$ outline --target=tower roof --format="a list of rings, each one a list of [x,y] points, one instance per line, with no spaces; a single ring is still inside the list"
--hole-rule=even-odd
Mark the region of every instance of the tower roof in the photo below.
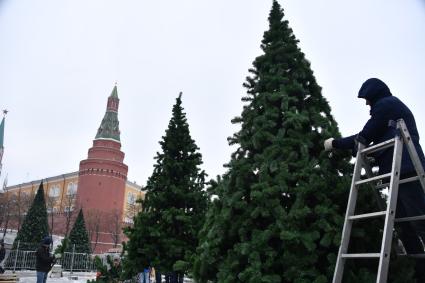
[[[114,98],[118,98],[117,87],[117,85],[115,85],[110,96],[110,97]]]
[[[118,110],[119,100],[117,90],[117,86],[115,85],[110,96],[108,98],[107,108],[104,117],[98,130],[95,139],[110,139],[115,141],[120,142],[120,134],[118,116]]]

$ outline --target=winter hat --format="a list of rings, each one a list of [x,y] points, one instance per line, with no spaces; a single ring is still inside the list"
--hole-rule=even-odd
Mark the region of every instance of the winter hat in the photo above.
[[[43,245],[49,245],[53,242],[52,241],[51,237],[48,236],[44,237],[44,238],[42,242]]]
[[[370,78],[363,83],[359,91],[358,96],[359,98],[363,98],[368,100],[370,101],[372,105],[377,101],[383,97],[392,96],[392,95],[388,87],[384,82],[379,79],[375,78]]]

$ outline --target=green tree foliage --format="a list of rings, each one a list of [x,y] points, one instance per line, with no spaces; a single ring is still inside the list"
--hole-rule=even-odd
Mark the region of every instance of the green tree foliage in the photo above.
[[[122,270],[120,262],[118,261],[119,264],[114,264],[114,262],[109,254],[106,258],[107,263],[108,264],[104,265],[101,259],[97,255],[94,260],[94,261],[98,274],[95,279],[86,281],[89,283],[101,282],[102,283],[115,283],[122,282],[121,278],[122,274]]]
[[[162,152],[157,154],[153,173],[147,182],[145,199],[141,202],[143,210],[135,217],[134,227],[124,230],[129,239],[125,247],[127,253],[124,263],[124,270],[133,275],[152,265],[158,271],[164,274],[170,272],[176,272],[181,275],[188,271],[198,240],[197,235],[204,220],[207,202],[206,194],[203,190],[205,183],[205,172],[200,169],[202,158],[199,149],[190,135],[186,115],[183,111],[180,93],[172,110],[172,116],[165,134],[160,142]]]
[[[44,192],[43,186],[43,182],[41,182],[38,189],[32,204],[26,216],[14,242],[13,247],[16,248],[19,241],[20,249],[29,250],[33,250],[39,245],[43,238],[49,235],[48,221],[47,214]]]
[[[214,200],[209,207],[204,226],[200,234],[200,244],[197,250],[198,256],[195,262],[194,274],[198,281],[203,283],[209,280],[215,282],[272,283],[331,282],[341,235],[352,171],[347,153],[339,152],[330,155],[323,151],[323,143],[326,138],[340,136],[337,124],[331,114],[330,106],[323,96],[308,62],[298,46],[298,42],[284,17],[283,11],[276,0],[273,4],[269,17],[269,30],[265,32],[261,46],[264,53],[256,58],[244,85],[247,89],[247,96],[241,100],[245,103],[241,116],[232,120],[242,128],[229,139],[230,144],[237,146],[228,165],[228,171],[209,188],[210,197]],[[352,249],[380,248],[380,236],[377,224],[364,227],[355,227]],[[375,282],[365,280],[371,278],[376,267],[368,263],[351,268],[360,272],[348,272],[347,282]],[[363,204],[362,209],[367,210],[373,207],[377,209],[370,191],[358,202]]]
[[[57,245],[56,249],[54,251],[55,256],[58,257],[64,257],[64,253],[68,251],[69,241],[70,240],[66,237],[64,237],[61,241],[61,243]]]
[[[91,248],[89,239],[85,224],[84,217],[82,209],[80,209],[79,213],[72,228],[68,238],[61,243],[66,247],[67,252],[72,252],[75,244],[75,253],[91,253]]]

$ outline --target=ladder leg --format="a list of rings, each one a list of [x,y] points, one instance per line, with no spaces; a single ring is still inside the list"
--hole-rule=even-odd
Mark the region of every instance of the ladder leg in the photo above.
[[[391,250],[391,246],[393,234],[394,224],[398,194],[399,183],[400,173],[401,161],[403,146],[403,141],[399,137],[395,143],[394,150],[392,166],[391,178],[390,183],[387,209],[383,234],[383,239],[381,248],[379,264],[377,276],[377,283],[386,283],[387,281],[388,272]]]
[[[408,151],[410,157],[420,181],[423,190],[425,193],[425,175],[423,167],[418,155],[415,147],[412,141],[411,137],[403,120],[399,120],[398,122],[400,126],[400,131],[402,135]]]
[[[356,186],[356,182],[360,180],[362,166],[361,151],[365,146],[359,143],[359,151],[358,149],[354,171],[349,196],[347,208],[345,216],[344,224],[341,238],[341,242],[337,258],[333,279],[332,283],[341,283],[342,281],[345,263],[346,259],[341,256],[344,254],[346,254],[348,249],[350,238],[352,226],[352,221],[348,218],[354,215],[357,200],[358,190]]]

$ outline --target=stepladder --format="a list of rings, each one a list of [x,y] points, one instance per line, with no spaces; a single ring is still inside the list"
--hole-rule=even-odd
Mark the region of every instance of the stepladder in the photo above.
[[[425,176],[423,167],[411,137],[404,121],[401,119],[397,121],[390,121],[389,126],[395,127],[395,136],[389,140],[373,145],[366,147],[364,143],[359,142],[351,185],[348,200],[342,235],[332,283],[339,283],[343,282],[344,268],[347,260],[366,259],[375,259],[379,261],[377,270],[376,283],[382,283],[387,282],[388,273],[395,222],[404,222],[425,220],[425,215],[417,215],[400,218],[396,218],[396,212],[399,188],[400,184],[411,182],[419,182],[425,193]],[[378,217],[384,218],[384,225],[382,231],[382,242],[379,252],[363,253],[349,253],[349,247],[353,223],[361,220],[365,221]],[[366,184],[371,184],[377,189],[388,188],[386,199],[386,203],[382,207],[378,207],[379,211],[369,213],[355,214],[356,210],[356,204],[360,186]],[[391,148],[393,148],[393,152],[391,172],[382,174],[373,174],[369,160],[369,156]],[[406,178],[401,177],[401,167],[403,151],[404,146],[407,148],[407,152],[414,167],[415,174]],[[365,172],[366,178],[362,177],[362,172]]]

